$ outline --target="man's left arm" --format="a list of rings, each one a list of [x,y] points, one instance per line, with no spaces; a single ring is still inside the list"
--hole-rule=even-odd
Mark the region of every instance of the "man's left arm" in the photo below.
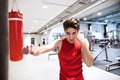
[[[88,67],[92,66],[94,60],[93,56],[90,51],[89,48],[89,43],[87,39],[83,37],[78,37],[78,39],[82,46],[81,50],[82,56],[84,62]]]

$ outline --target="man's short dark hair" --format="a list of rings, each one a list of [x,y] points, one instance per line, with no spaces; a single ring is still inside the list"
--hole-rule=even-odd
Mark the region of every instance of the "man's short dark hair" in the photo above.
[[[69,28],[73,28],[77,30],[81,29],[80,28],[80,25],[79,20],[74,18],[69,18],[71,19],[67,19],[63,24],[64,31],[65,30],[67,30]]]

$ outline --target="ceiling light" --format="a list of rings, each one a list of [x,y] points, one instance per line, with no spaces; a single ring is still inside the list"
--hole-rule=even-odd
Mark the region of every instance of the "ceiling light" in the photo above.
[[[46,5],[42,5],[42,8],[48,8],[48,6]]]
[[[32,21],[35,23],[36,23],[40,22],[37,20]]]
[[[98,17],[99,16],[103,14],[100,12],[97,13]]]
[[[106,18],[105,22],[107,23],[108,21]]]
[[[47,4],[45,0],[43,0],[42,3],[42,8],[48,8]]]
[[[30,27],[32,29],[35,27]]]
[[[83,18],[83,20],[87,20],[87,18]]]

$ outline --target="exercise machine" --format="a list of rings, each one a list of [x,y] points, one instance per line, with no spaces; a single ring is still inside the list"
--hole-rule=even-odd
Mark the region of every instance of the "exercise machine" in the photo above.
[[[112,43],[113,47],[114,48],[120,49],[120,41],[119,36],[120,32],[119,34],[118,33],[120,30],[113,30],[109,32],[113,34],[113,45]],[[120,56],[119,56],[115,58],[117,61],[117,62],[112,63],[105,66],[105,70],[108,71],[120,68]],[[118,35],[114,36],[115,32],[118,34]]]
[[[103,48],[102,49],[99,53],[94,59],[94,62],[96,60],[103,51],[105,51],[105,57],[106,57],[105,61],[109,62],[113,62],[108,59],[107,47],[108,49],[110,45],[110,41],[104,40],[106,41],[101,41],[99,47]]]
[[[108,71],[120,68],[120,56],[116,58],[115,59],[119,62],[112,63],[105,66],[105,70]]]

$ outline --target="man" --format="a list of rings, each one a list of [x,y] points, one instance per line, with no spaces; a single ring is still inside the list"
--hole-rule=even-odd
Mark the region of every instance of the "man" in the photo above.
[[[31,46],[30,51],[28,46],[23,48],[23,52],[27,54],[29,53],[35,56],[37,56],[44,53],[49,51],[57,49],[56,50],[58,51],[58,55],[60,67],[60,75],[59,80],[84,80],[84,78],[82,72],[82,62],[83,60],[85,64],[89,67],[93,64],[93,60],[94,60],[92,55],[90,51],[89,50],[89,44],[88,42],[83,36],[79,35],[80,25],[78,20],[73,18],[66,20],[63,24],[64,29],[65,33],[65,37],[60,39],[55,40],[53,43],[49,44],[44,46],[38,47]]]

